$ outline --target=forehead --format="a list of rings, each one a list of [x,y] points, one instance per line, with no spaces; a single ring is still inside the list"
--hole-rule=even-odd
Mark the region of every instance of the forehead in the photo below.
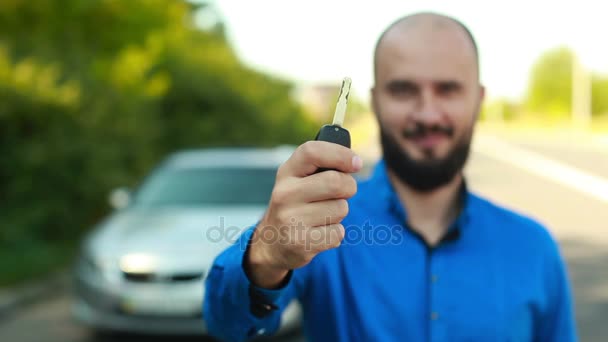
[[[477,80],[477,61],[473,44],[462,28],[453,23],[442,23],[438,26],[435,22],[406,23],[395,27],[387,32],[376,52],[376,77],[378,81],[383,81],[400,78],[431,81],[436,80],[457,80],[463,82]]]

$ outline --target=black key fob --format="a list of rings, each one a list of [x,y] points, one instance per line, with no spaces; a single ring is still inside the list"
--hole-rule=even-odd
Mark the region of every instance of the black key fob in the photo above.
[[[349,148],[351,147],[351,143],[349,131],[337,125],[324,125],[317,134],[314,140],[320,141],[324,141],[336,143],[343,146]]]
[[[349,131],[337,125],[324,125],[317,134],[315,138],[316,141],[325,141],[334,143],[350,148],[351,146],[351,141]],[[328,170],[330,169],[323,168],[319,168],[316,173]]]

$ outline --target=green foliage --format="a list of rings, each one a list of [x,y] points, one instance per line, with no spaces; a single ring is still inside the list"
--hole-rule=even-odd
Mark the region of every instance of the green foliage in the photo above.
[[[535,114],[541,113],[546,116],[553,118],[568,118],[571,112],[572,96],[572,69],[575,56],[571,50],[565,47],[561,47],[549,51],[542,55],[533,67],[531,72],[527,95],[525,102],[525,107],[527,111]],[[608,78],[603,76],[592,73],[591,108],[592,114],[596,116],[608,113]]]
[[[487,121],[507,121],[515,119],[520,115],[521,109],[519,105],[513,101],[507,99],[502,98],[496,99],[490,102],[485,102],[480,112],[480,120]]]
[[[52,1],[2,0],[0,6],[0,154],[0,249],[17,253],[43,249],[53,251],[59,246],[68,246],[108,211],[104,200],[110,188],[133,184],[167,153],[177,149],[218,145],[272,145],[280,143],[299,143],[314,136],[316,127],[297,104],[290,99],[291,84],[252,70],[242,64],[226,41],[221,26],[208,30],[197,29],[194,24],[195,6],[184,0],[78,0]],[[43,263],[30,264],[32,272]],[[0,275],[0,284],[7,281],[6,275]]]
[[[602,115],[608,115],[608,77],[599,75],[592,75],[592,92],[591,109],[593,114],[597,116]]]
[[[526,103],[527,109],[532,112],[544,113],[555,117],[566,116],[571,112],[572,92],[572,64],[574,56],[573,52],[569,48],[561,47],[547,52],[542,55],[532,68]]]
[[[366,115],[369,115],[371,111],[370,107],[365,101],[351,93],[349,96],[347,108],[347,114],[345,120],[345,124],[349,125],[356,122]],[[331,112],[335,111],[335,104]],[[336,99],[337,102],[337,96]]]

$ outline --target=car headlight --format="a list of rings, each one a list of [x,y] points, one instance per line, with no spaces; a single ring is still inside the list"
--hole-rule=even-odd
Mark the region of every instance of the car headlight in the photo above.
[[[153,256],[148,254],[138,253],[131,253],[125,255],[121,257],[119,262],[120,270],[127,273],[148,273],[153,272],[156,268],[158,264],[157,258]]]
[[[117,262],[108,258],[102,258],[93,256],[93,254],[89,252],[85,252],[81,254],[78,265],[78,272],[83,276],[89,279],[100,278],[110,283],[118,283],[120,280],[120,273],[118,267]]]

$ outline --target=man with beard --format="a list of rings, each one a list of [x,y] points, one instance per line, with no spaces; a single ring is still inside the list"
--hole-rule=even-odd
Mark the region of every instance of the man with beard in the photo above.
[[[373,108],[380,127],[383,156],[370,179],[357,184],[351,174],[362,169],[361,159],[351,150],[332,143],[313,141],[302,144],[279,170],[269,206],[261,221],[242,235],[240,240],[217,258],[207,279],[203,314],[211,334],[224,339],[237,341],[276,331],[282,311],[292,299],[298,299],[303,307],[305,333],[311,341],[571,341],[576,339],[569,286],[563,261],[556,243],[544,227],[531,219],[498,206],[468,190],[462,173],[484,92],[479,80],[478,53],[474,39],[466,27],[455,19],[432,13],[419,13],[402,18],[390,26],[379,39],[375,51],[375,84],[372,91]],[[332,170],[316,173],[318,167]]]

